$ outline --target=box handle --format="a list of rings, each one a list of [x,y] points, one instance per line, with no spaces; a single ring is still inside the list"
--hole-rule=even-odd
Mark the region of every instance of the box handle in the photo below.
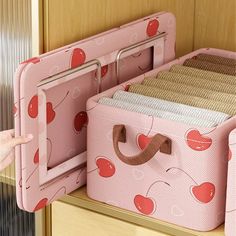
[[[119,70],[120,66],[120,61],[122,57],[123,54],[129,52],[129,55],[133,55],[132,54],[148,48],[154,47],[156,43],[157,40],[161,38],[164,38],[167,34],[166,32],[162,32],[156,36],[149,38],[137,43],[135,43],[127,47],[120,49],[116,57],[116,65],[115,69],[116,75],[116,81],[117,85],[121,83],[120,80],[120,74]],[[126,56],[128,56],[127,54]]]
[[[138,154],[133,156],[126,156],[122,154],[119,148],[119,142],[127,143],[126,142],[126,129],[124,125],[114,125],[113,130],[113,146],[116,154],[121,161],[129,165],[139,165],[143,164],[147,162],[154,157],[155,154],[159,151],[166,154],[171,154],[171,140],[167,137],[158,133],[152,137],[151,141],[150,142],[141,153]]]
[[[41,81],[37,86],[37,87],[41,88],[39,87],[43,86],[45,90],[48,86],[51,88],[52,81],[53,82],[57,85],[57,81],[65,77],[75,73],[79,73],[80,72],[79,76],[83,75],[96,69],[96,75],[95,73],[96,78],[95,79],[97,82],[97,94],[101,92],[101,64],[99,60],[97,59],[93,59],[95,60],[91,60],[85,63],[80,66],[63,71],[57,74],[51,76]],[[66,81],[68,81],[67,79]],[[50,85],[47,85],[48,84]]]

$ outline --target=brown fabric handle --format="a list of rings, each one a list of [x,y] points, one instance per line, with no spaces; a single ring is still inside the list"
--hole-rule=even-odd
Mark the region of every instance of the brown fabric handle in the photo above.
[[[113,130],[113,146],[116,154],[121,161],[129,165],[140,165],[145,163],[151,159],[152,159],[155,154],[159,151],[167,154],[171,154],[171,140],[165,136],[161,135],[162,134],[157,134],[153,136],[150,142],[141,153],[138,154],[133,156],[125,156],[125,155],[121,153],[118,143],[121,142],[126,143],[126,130],[124,125],[114,125]]]

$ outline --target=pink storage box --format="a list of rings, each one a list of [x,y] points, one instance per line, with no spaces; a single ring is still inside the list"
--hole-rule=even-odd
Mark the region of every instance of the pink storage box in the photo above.
[[[88,118],[86,111],[86,102],[88,98],[104,90],[150,70],[173,59],[175,55],[175,17],[170,13],[161,12],[149,16],[78,42],[28,60],[21,63],[16,73],[14,87],[14,94],[15,130],[17,136],[32,133],[34,137],[33,141],[29,143],[16,148],[16,185],[18,206],[24,210],[32,212],[40,209],[62,196],[69,193],[86,183],[86,138]]]
[[[141,83],[145,77],[156,76],[158,72],[169,69],[173,64],[182,64],[187,58],[191,58],[200,53],[205,53],[227,57],[236,58],[236,53],[222,50],[206,48],[195,51],[183,57],[179,58],[152,71],[135,78],[89,99],[87,105],[89,123],[87,131],[87,188],[88,196],[99,201],[182,226],[201,231],[208,231],[213,229],[224,222],[225,214],[226,189],[228,158],[228,137],[231,130],[235,127],[236,117],[231,118],[215,128],[198,128],[172,121],[120,109],[99,104],[98,100],[103,97],[112,97],[116,90],[121,90],[133,83]],[[155,145],[159,145],[161,151],[156,153],[154,157],[149,160],[144,157],[138,159],[143,152],[142,147],[150,140],[155,140]],[[156,139],[156,134],[163,135]]]
[[[229,154],[228,158],[229,162],[228,167],[227,193],[226,208],[225,230],[225,232],[226,236],[235,236],[236,234],[236,129],[235,129],[230,133],[229,140]]]

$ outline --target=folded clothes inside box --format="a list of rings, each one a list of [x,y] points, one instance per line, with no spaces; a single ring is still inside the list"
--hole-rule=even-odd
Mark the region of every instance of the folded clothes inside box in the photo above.
[[[235,67],[236,65],[236,60],[232,58],[226,58],[221,56],[213,55],[202,53],[199,54],[194,57],[195,58],[198,60],[207,61],[217,64],[225,65]]]
[[[113,95],[113,99],[109,98],[104,98],[100,99],[99,103],[131,111],[133,111],[166,119],[172,120],[198,126],[199,127],[212,127],[217,125],[229,118],[230,116],[235,114],[236,105],[236,90],[231,84],[227,84],[226,81],[232,79],[232,77],[228,75],[223,75],[220,73],[214,73],[216,77],[219,77],[219,82],[211,79],[212,72],[208,72],[208,77],[202,78],[201,70],[196,70],[191,67],[190,68],[182,66],[174,66],[173,72],[164,71],[159,73],[157,78],[147,78],[143,80],[142,84],[132,84],[129,88],[129,92],[118,91]],[[200,54],[194,58],[199,58],[200,63],[210,63],[207,61],[222,62],[225,64],[233,64],[235,60],[212,55]],[[188,73],[188,69],[190,74],[194,74],[194,76],[181,74],[182,71]],[[194,59],[187,59],[184,64],[189,60],[198,60]],[[225,66],[223,66],[223,71],[224,73]],[[208,117],[214,118],[210,120]],[[201,74],[200,78],[197,77]],[[224,83],[222,79],[225,79]]]
[[[195,107],[169,101],[155,98],[141,95],[142,94],[137,94],[120,90],[119,90],[112,96],[116,100],[120,100],[132,103],[150,107],[154,109],[158,109],[166,111],[169,111],[178,114],[186,116],[194,117],[200,119],[205,119],[219,124],[220,123],[230,118],[230,115],[228,115],[224,113]]]
[[[226,197],[225,191],[227,179],[228,147],[228,139],[230,131],[235,128],[236,108],[236,79],[233,72],[235,66],[236,53],[214,49],[202,49],[165,64],[159,68],[125,83],[90,99],[86,105],[89,110],[88,141],[88,157],[87,192],[91,198],[159,219],[201,231],[208,231],[213,229],[224,222],[224,216]],[[110,168],[106,175],[93,171],[101,161]],[[234,236],[234,232],[228,236]]]
[[[204,70],[216,72],[224,74],[236,76],[236,68],[234,65],[233,67],[225,65],[212,63],[212,62],[198,60],[196,59],[187,59],[184,63],[183,65],[196,68],[202,69]]]
[[[207,77],[199,77],[191,75],[187,75],[183,73],[182,72],[182,66],[179,67],[179,71],[176,71],[172,68],[175,68],[175,66],[171,68],[171,72],[164,71],[159,73],[158,75],[158,79],[161,80],[167,80],[169,81],[187,85],[194,86],[198,88],[201,88],[225,93],[234,94],[236,93],[235,88],[233,83],[230,84],[226,82],[219,82],[215,80],[207,79]],[[227,81],[225,77],[223,81]],[[235,77],[233,81],[234,83],[235,81]],[[189,67],[185,67],[184,70],[185,68],[187,69]],[[190,68],[191,72],[192,68]],[[218,73],[214,73],[217,74],[218,76]]]
[[[154,87],[147,86],[139,84],[132,84],[129,89],[130,92],[141,94],[147,96],[163,99],[192,106],[208,109],[216,111],[223,112],[230,115],[234,115],[236,112],[236,105],[229,103],[220,102],[220,101],[211,100],[195,96],[193,96],[182,94],[175,92]]]
[[[208,71],[190,67],[179,65],[174,65],[170,68],[170,72],[172,72],[190,76],[198,78],[198,79],[190,81],[192,82],[190,83],[194,83],[194,82],[199,80],[203,85],[208,84],[209,80],[210,80],[214,81],[215,85],[215,87],[218,87],[216,83],[221,82],[221,84],[218,84],[224,87],[228,85],[236,85],[236,80],[235,76],[227,75],[219,73]],[[161,79],[161,74],[166,72],[161,72],[157,74],[159,75],[159,74]],[[235,92],[235,87],[233,87],[231,86],[233,92]],[[187,82],[187,78],[189,77],[185,77]],[[205,80],[201,80],[200,78],[204,79]],[[223,89],[225,88],[220,88]]]
[[[167,90],[175,92],[182,94],[199,97],[207,99],[229,103],[236,104],[236,92],[235,90],[235,94],[232,94],[223,92],[213,91],[209,89],[200,88],[195,85],[188,85],[177,82],[170,81],[167,79],[163,80],[163,79],[156,78],[158,79],[145,79],[142,84],[144,85]],[[180,74],[176,74],[174,75],[177,79],[182,77],[182,75]],[[212,88],[214,87],[214,83],[208,82],[208,84],[210,84]],[[189,78],[189,81],[195,80],[197,78]],[[167,72],[166,74],[168,79],[168,73],[170,72]]]
[[[215,122],[197,118],[194,117],[181,115],[173,112],[162,110],[150,108],[151,107],[131,103],[119,100],[112,99],[110,98],[104,97],[99,100],[100,105],[101,104],[110,106],[123,109],[140,113],[161,118],[185,123],[186,124],[194,125],[198,127],[213,127],[217,125]]]

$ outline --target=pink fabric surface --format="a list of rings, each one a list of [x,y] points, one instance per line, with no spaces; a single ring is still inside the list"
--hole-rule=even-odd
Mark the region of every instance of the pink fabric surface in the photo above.
[[[235,129],[230,133],[229,140],[229,149],[228,162],[229,160],[228,169],[227,192],[226,211],[225,228],[225,232],[226,236],[235,236],[236,234],[236,129]]]
[[[21,135],[32,133],[34,137],[33,141],[16,149],[16,177],[17,201],[20,208],[29,211],[37,211],[62,196],[69,193],[86,183],[86,167],[78,168],[60,175],[72,166],[71,162],[64,161],[82,152],[81,159],[86,156],[86,135],[87,127],[86,100],[97,93],[97,82],[95,78],[95,69],[91,72],[81,76],[76,73],[62,78],[50,88],[45,89],[46,99],[46,110],[43,97],[38,95],[38,87],[43,80],[66,70],[75,68],[89,61],[96,59],[102,64],[102,91],[116,85],[115,63],[119,50],[157,35],[166,31],[168,36],[155,41],[154,47],[153,62],[151,55],[152,49],[146,49],[142,46],[138,47],[139,53],[120,59],[120,74],[122,82],[148,71],[154,66],[158,66],[173,59],[175,54],[175,17],[170,13],[161,12],[100,34],[28,60],[22,63],[16,72],[14,88],[15,124],[16,134]],[[40,149],[40,144],[45,141],[45,134],[47,138],[46,147]],[[51,180],[47,183],[43,182],[49,175]],[[38,116],[46,118],[46,123]],[[44,171],[48,166],[52,169]],[[72,162],[79,165],[79,159],[78,163]]]
[[[186,58],[190,58],[200,53],[206,53],[230,57],[235,57],[236,53],[215,49],[201,49],[177,59],[145,74],[106,91],[89,99],[87,105],[89,123],[88,127],[87,180],[87,189],[89,197],[97,200],[142,214],[189,228],[201,231],[210,231],[224,222],[225,214],[226,189],[228,158],[228,135],[235,126],[236,116],[230,119],[215,128],[196,128],[191,126],[177,123],[159,118],[106,106],[97,102],[102,97],[112,97],[115,91],[124,88],[133,83],[141,83],[145,77],[154,76],[160,71],[167,70],[174,64],[182,64]],[[136,166],[127,165],[118,159],[113,149],[112,128],[118,124],[125,124],[127,133],[127,142],[119,144],[121,152],[130,156],[139,153],[151,137],[158,133],[166,136],[172,140],[172,153],[169,155],[158,152],[152,159],[144,164]]]

